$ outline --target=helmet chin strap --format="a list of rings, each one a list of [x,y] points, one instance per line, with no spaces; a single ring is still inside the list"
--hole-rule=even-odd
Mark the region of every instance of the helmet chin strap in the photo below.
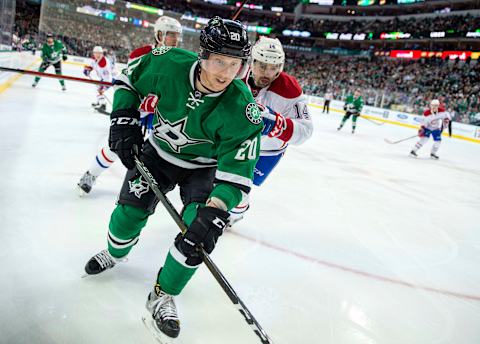
[[[205,88],[208,92],[212,93],[216,93],[219,91],[216,91],[212,90],[205,85],[204,84],[201,80],[200,76],[201,72],[201,68],[200,63],[197,67],[196,72],[196,78],[199,82],[203,88]]]

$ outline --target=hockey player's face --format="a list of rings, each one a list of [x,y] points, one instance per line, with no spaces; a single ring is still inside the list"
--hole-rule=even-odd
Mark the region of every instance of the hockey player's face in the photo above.
[[[281,71],[282,65],[280,64],[269,64],[258,61],[254,61],[252,67],[252,71],[254,79],[255,84],[257,87],[264,88],[270,85],[278,76]]]
[[[97,61],[101,58],[103,54],[98,52],[94,52],[93,55],[95,60]]]
[[[164,45],[166,46],[177,47],[180,41],[180,33],[176,32],[167,32],[165,36],[165,38]]]
[[[207,60],[202,60],[202,72],[200,76],[203,84],[213,91],[219,92],[226,88],[238,74],[242,68],[242,60],[239,58],[230,57],[216,54],[211,54]]]
[[[47,41],[48,46],[49,45],[53,45],[54,41],[54,39],[52,38],[48,38]]]

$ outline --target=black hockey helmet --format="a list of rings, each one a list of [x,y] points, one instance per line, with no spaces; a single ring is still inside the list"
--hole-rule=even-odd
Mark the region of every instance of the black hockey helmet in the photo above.
[[[217,16],[213,17],[215,18],[210,19],[206,26],[202,30],[200,36],[200,59],[208,59],[209,54],[212,53],[245,59],[248,59],[251,53],[251,44],[248,37],[246,28],[238,21],[223,19]]]
[[[52,33],[47,33],[46,36],[47,40],[49,38],[54,38]]]

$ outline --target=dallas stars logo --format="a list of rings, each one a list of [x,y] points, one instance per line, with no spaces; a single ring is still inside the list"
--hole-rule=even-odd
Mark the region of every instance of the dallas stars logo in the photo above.
[[[140,176],[140,177],[136,179],[133,181],[129,181],[129,191],[130,193],[134,193],[135,196],[140,199],[142,195],[146,193],[150,190],[149,185],[144,179],[143,181],[143,176]]]
[[[187,116],[177,121],[172,123],[167,120],[162,118],[160,114],[157,111],[156,116],[157,114],[158,123],[154,125],[153,132],[154,137],[158,139],[163,141],[169,145],[174,152],[180,153],[181,149],[187,146],[192,145],[204,143],[213,143],[212,141],[192,138],[186,134],[185,129],[187,122]]]

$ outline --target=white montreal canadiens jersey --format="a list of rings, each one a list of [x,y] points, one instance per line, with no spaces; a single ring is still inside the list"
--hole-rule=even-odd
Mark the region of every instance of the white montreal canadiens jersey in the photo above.
[[[113,76],[113,72],[114,72],[111,64],[108,59],[104,56],[103,56],[97,61],[94,60],[96,59],[92,59],[90,63],[90,66],[96,73],[101,80],[107,82],[112,82]]]
[[[306,141],[312,135],[313,129],[313,124],[309,112],[306,99],[300,86],[295,78],[284,72],[282,72],[267,88],[259,89],[251,86],[253,82],[252,78],[247,79],[250,88],[257,103],[269,107],[286,118],[290,118],[293,123],[293,133],[291,139],[287,142],[277,138],[273,137],[262,136],[261,143],[261,155],[275,155],[285,150],[288,144],[299,145]]]
[[[429,109],[424,112],[424,116],[422,119],[422,126],[429,130],[436,130],[441,129],[443,121],[442,120],[446,119],[451,120],[452,116],[449,112],[445,111],[445,109],[440,107],[437,112],[434,112]]]

